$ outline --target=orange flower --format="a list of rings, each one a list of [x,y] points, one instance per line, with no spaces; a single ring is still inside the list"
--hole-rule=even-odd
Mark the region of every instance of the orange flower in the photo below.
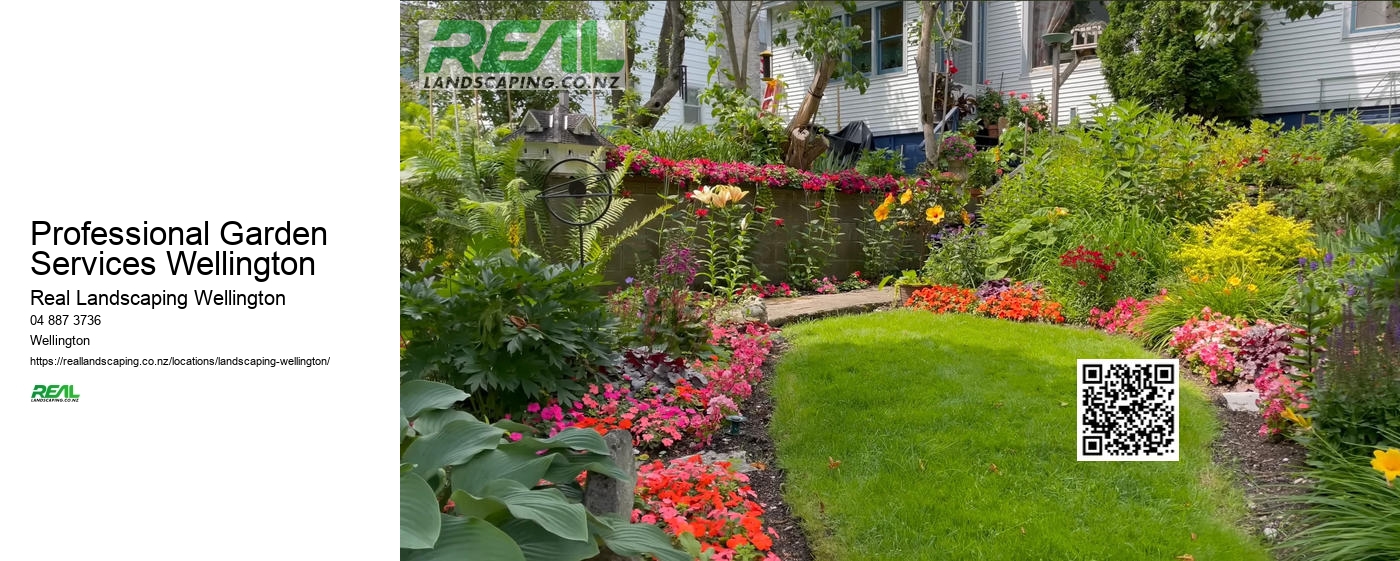
[[[874,217],[878,223],[888,219],[890,212],[890,207],[888,202],[878,207],[874,212]]]
[[[751,539],[753,545],[760,551],[766,551],[770,550],[773,544],[772,540],[765,534],[759,533],[755,533]]]

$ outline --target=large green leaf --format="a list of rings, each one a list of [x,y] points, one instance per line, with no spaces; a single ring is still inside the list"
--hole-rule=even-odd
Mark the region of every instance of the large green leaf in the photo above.
[[[655,525],[631,523],[615,515],[595,516],[589,514],[590,526],[600,534],[609,550],[623,556],[633,556],[650,555],[661,561],[693,561],[693,557],[685,552],[674,547],[670,538]]]
[[[591,558],[600,553],[596,543],[592,538],[582,541],[565,539],[545,530],[536,523],[521,519],[513,519],[500,526],[501,530],[513,537],[521,549],[527,561],[577,561]]]
[[[401,550],[401,561],[457,561],[472,560],[509,561],[526,561],[521,549],[512,537],[493,525],[479,518],[466,518],[443,515],[441,522],[442,531],[435,548],[428,550]]]
[[[450,407],[455,403],[468,397],[467,393],[445,384],[423,380],[412,380],[401,385],[400,390],[401,411],[403,416],[412,419],[426,409],[445,409]]]
[[[523,449],[513,449],[502,446],[496,449],[480,453],[465,465],[454,467],[451,477],[454,489],[460,489],[480,495],[487,483],[499,479],[506,479],[515,481],[527,487],[534,487],[544,476],[557,454],[538,456],[533,452]]]
[[[514,444],[523,447],[528,447],[536,451],[550,448],[563,447],[579,450],[584,450],[599,454],[608,455],[609,451],[603,437],[595,431],[588,429],[569,428],[550,438],[540,439],[526,436]]]
[[[534,521],[546,530],[565,539],[576,540],[584,540],[588,538],[587,514],[582,504],[569,502],[559,490],[551,489],[532,490],[514,481],[499,479],[487,484],[483,491],[485,497],[498,500],[506,505],[510,512],[515,517]]]
[[[474,416],[464,411],[439,409],[431,409],[422,412],[412,424],[414,431],[421,435],[426,435],[438,432],[446,425],[459,420],[475,420]]]
[[[440,514],[437,501],[432,489],[424,479],[413,473],[401,474],[400,495],[400,547],[407,549],[425,549],[433,547],[439,537],[440,529]]]
[[[504,431],[477,421],[458,420],[450,423],[434,434],[418,438],[412,442],[404,453],[401,462],[416,464],[414,472],[426,479],[442,467],[463,463],[472,456],[484,450],[493,449],[499,444]]]
[[[454,504],[455,513],[463,516],[487,519],[492,519],[496,514],[506,510],[506,506],[500,500],[489,498],[481,498],[473,495],[466,490],[456,489],[451,496],[451,500]]]
[[[558,453],[543,478],[550,481],[569,481],[585,470],[602,474],[620,480],[635,476],[635,474],[628,474],[621,471],[612,460],[610,456],[588,453]]]

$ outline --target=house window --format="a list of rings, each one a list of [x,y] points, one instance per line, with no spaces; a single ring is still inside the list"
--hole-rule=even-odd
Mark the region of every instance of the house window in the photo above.
[[[699,99],[700,89],[696,87],[686,87],[685,91],[686,95],[683,104],[683,122],[686,124],[699,124],[701,121],[701,114],[702,108]]]
[[[1394,27],[1400,24],[1400,8],[1388,0],[1379,1],[1353,1],[1353,13],[1352,30],[1357,31],[1365,31],[1380,28]]]
[[[903,39],[904,16],[902,4],[891,4],[844,15],[840,17],[846,26],[859,28],[860,46],[850,53],[848,60],[860,72],[866,74],[874,73],[883,74],[903,71],[905,54]]]
[[[878,63],[878,73],[896,72],[903,70],[905,49],[903,43],[903,4],[893,4],[877,8],[878,18],[878,39],[877,43]]]
[[[757,22],[757,30],[758,52],[768,51],[770,47],[772,32],[767,17],[761,17]]]
[[[1039,1],[1022,3],[1029,9],[1031,26],[1028,37],[1028,47],[1032,67],[1045,67],[1053,64],[1051,46],[1043,40],[1043,35],[1050,33],[1068,33],[1074,26],[1091,21],[1108,21],[1108,12],[1104,1],[1096,0],[1074,0],[1072,1]],[[1062,53],[1067,48],[1062,47]]]

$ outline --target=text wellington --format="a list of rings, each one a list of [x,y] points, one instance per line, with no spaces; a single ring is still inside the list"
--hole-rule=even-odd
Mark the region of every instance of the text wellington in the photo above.
[[[90,220],[79,226],[56,226],[47,221],[32,221],[31,245],[79,246],[207,246],[214,242],[209,220],[193,226],[152,226],[143,221],[141,226],[117,227],[94,226]],[[165,256],[170,274],[214,276],[239,275],[251,276],[259,283],[273,276],[315,275],[315,260],[308,256],[288,256],[273,252],[269,255],[244,255],[231,250],[208,252],[171,250]],[[94,255],[51,255],[48,250],[34,251],[31,271],[38,275],[153,275],[157,272],[156,258],[109,255],[101,249]],[[318,226],[293,226],[290,221],[274,226],[245,226],[237,221],[226,221],[218,229],[218,240],[227,246],[306,246],[327,245],[326,228]]]

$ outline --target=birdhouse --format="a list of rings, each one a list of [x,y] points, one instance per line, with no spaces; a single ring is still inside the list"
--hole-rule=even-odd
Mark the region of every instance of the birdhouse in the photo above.
[[[545,169],[561,161],[572,158],[591,159],[598,148],[613,148],[613,144],[601,135],[591,118],[584,114],[570,113],[566,105],[562,102],[550,110],[528,110],[515,130],[506,139],[523,138],[523,150],[521,159],[525,161],[539,161]],[[570,172],[565,165],[557,171]]]
[[[1091,55],[1095,53],[1099,36],[1103,33],[1106,28],[1106,22],[1100,21],[1091,21],[1076,26],[1071,29],[1072,41],[1070,50],[1082,56]]]

